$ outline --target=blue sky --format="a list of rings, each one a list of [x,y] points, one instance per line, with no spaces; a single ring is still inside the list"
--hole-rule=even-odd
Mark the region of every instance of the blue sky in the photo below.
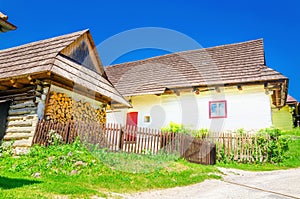
[[[266,60],[268,66],[277,70],[290,78],[289,93],[300,101],[300,82],[299,78],[300,54],[300,2],[296,0],[274,1],[252,0],[237,1],[177,0],[126,1],[118,0],[103,1],[91,0],[79,1],[63,0],[41,1],[33,0],[29,1],[21,0],[0,0],[0,10],[9,16],[9,21],[15,24],[19,29],[0,35],[0,49],[11,47],[51,37],[89,28],[91,32],[96,45],[110,37],[121,32],[135,28],[148,27],[158,27],[171,29],[182,33],[194,39],[204,47],[208,47],[262,38],[264,39]],[[120,57],[115,63],[145,58],[165,53],[163,50],[149,50],[137,51]]]

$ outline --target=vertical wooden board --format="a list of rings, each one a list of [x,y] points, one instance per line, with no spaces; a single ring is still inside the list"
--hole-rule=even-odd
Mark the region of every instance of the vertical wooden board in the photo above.
[[[141,152],[142,154],[145,149],[146,147],[146,130],[147,129],[143,128],[143,138]]]
[[[238,139],[237,134],[235,134],[233,135],[234,141],[234,160],[237,160],[238,158]]]
[[[232,134],[230,133],[228,134],[229,140],[228,150],[230,157],[232,153]]]
[[[155,138],[156,142],[155,149],[155,154],[157,154],[159,150],[160,140],[160,134],[161,134],[160,130],[156,130],[156,134]]]
[[[152,155],[153,151],[153,137],[154,133],[153,135],[153,129],[149,129],[149,137],[150,135],[149,140],[149,151]]]
[[[121,140],[120,141],[121,131],[120,133],[121,125],[120,127],[117,123],[116,126],[116,128],[113,133],[113,135],[114,135],[116,140],[115,151],[118,151],[119,149],[120,142]]]
[[[107,138],[108,140],[108,144],[107,148],[110,149],[112,145],[113,146],[114,145],[113,141],[114,135],[115,133],[113,129],[117,129],[117,124],[112,124],[111,127],[111,129],[109,129],[109,137]]]
[[[33,139],[32,144],[32,145],[37,144],[39,143],[40,135],[41,121],[37,121],[39,122],[37,123]]]
[[[124,146],[123,144],[124,150],[123,148],[124,152],[128,152],[127,149],[128,146],[127,141],[129,138],[128,136],[129,126],[126,126],[124,129],[124,135],[125,137],[124,142]]]
[[[107,140],[105,147],[113,151],[117,150],[116,149],[117,144],[116,141],[117,143],[117,138],[116,134],[117,132],[118,126],[117,124],[113,124],[109,130],[108,131],[106,138],[103,139],[106,140]]]
[[[149,141],[150,135],[150,129],[148,128],[146,128],[146,138],[145,153],[147,153],[148,152],[150,148],[149,147],[150,141],[149,143],[150,139]]]
[[[159,130],[157,130],[156,140],[157,140],[156,148],[156,152],[157,154],[160,148],[161,136],[161,134],[162,132]]]
[[[114,140],[115,135],[118,128],[117,124],[110,124],[111,126],[107,125],[108,129],[103,132],[104,134],[103,141],[103,145],[104,147],[109,149],[113,151],[115,151],[116,146],[113,145],[116,143],[110,143],[110,140]]]
[[[137,129],[136,140],[135,153],[140,154],[140,144],[141,138],[140,137],[141,127],[138,127]]]
[[[135,149],[135,144],[134,144],[136,132],[136,127],[138,126],[133,126],[131,134],[130,143],[130,152],[133,153],[134,153]]]
[[[129,133],[128,147],[128,151],[129,153],[132,152],[132,145],[131,142],[132,144],[132,139],[134,128],[134,126],[131,126]]]

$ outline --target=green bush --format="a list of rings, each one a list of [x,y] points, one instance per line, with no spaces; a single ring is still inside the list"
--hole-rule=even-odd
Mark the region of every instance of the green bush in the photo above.
[[[170,132],[175,133],[179,133],[188,134],[197,138],[202,138],[206,137],[209,133],[209,130],[204,128],[203,129],[195,130],[192,129],[185,126],[185,125],[172,122],[171,122],[165,127],[161,128],[162,132],[166,133]]]
[[[271,128],[265,128],[267,129],[262,129],[252,136],[250,142],[245,143],[241,143],[241,138],[246,136],[246,131],[242,129],[239,129],[235,132],[240,136],[239,140],[235,139],[234,142],[238,142],[235,145],[236,148],[232,147],[230,152],[225,153],[225,145],[221,144],[217,145],[218,152],[217,155],[217,161],[223,163],[227,163],[236,161],[242,163],[259,163],[263,162],[274,163],[280,163],[284,161],[287,157],[286,153],[287,153],[289,149],[288,145],[290,140],[289,136],[283,135],[279,129]],[[251,151],[253,152],[251,157],[247,156],[243,157],[240,157],[241,153],[241,150],[246,151]],[[237,158],[236,160],[233,153],[237,152]]]
[[[0,157],[4,157],[11,156],[13,153],[13,142],[2,142],[4,143],[0,143]]]
[[[199,139],[204,138],[207,136],[208,136],[209,132],[209,130],[204,128],[203,129],[195,130],[191,131],[191,135],[197,138],[201,138]]]
[[[260,130],[257,136],[262,137],[267,137],[268,139],[263,141],[265,142],[260,141],[259,144],[265,148],[266,148],[267,158],[266,156],[266,161],[272,163],[278,163],[283,161],[286,157],[285,155],[289,148],[288,149],[288,144],[290,140],[288,136],[286,136],[282,135],[282,133],[279,129],[269,128],[268,129],[264,129]]]
[[[171,122],[165,127],[161,128],[162,132],[167,133],[171,133],[169,132],[176,133],[182,133],[187,134],[191,131],[189,129],[184,126],[184,125],[173,122]]]

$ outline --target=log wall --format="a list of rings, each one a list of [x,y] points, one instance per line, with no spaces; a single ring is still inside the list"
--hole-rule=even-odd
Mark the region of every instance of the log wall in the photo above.
[[[14,154],[18,155],[23,153],[27,153],[32,145],[33,138],[36,131],[37,125],[39,120],[46,119],[47,121],[58,122],[83,122],[87,124],[91,123],[95,123],[102,125],[106,123],[106,112],[102,103],[75,93],[71,91],[52,85],[50,88],[50,83],[39,82],[39,84],[17,90],[10,91],[0,96],[0,100],[10,100],[11,102],[8,113],[5,135],[2,141],[12,141],[14,149]]]
[[[9,108],[6,128],[5,135],[3,139],[5,141],[12,141],[14,149],[14,152],[16,155],[28,152],[29,148],[32,144],[32,140],[34,135],[37,123],[39,118],[43,117],[43,104],[45,104],[45,100],[49,89],[47,85],[42,84],[31,87],[33,88],[24,89],[24,92],[3,96],[2,98],[6,97],[8,99],[12,100]]]

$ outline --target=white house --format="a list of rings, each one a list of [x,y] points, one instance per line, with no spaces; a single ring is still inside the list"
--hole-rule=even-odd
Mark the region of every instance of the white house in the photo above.
[[[104,69],[109,79],[122,95],[126,97],[132,104],[132,108],[123,108],[117,104],[111,104],[111,110],[107,112],[107,122],[136,125],[141,127],[160,128],[172,122],[183,124],[195,129],[207,128],[213,131],[233,130],[243,128],[247,130],[265,128],[273,125],[272,116],[272,110],[277,110],[285,105],[288,87],[288,78],[276,71],[266,66],[263,43],[262,39],[202,49],[174,53],[142,60],[109,66]]]

